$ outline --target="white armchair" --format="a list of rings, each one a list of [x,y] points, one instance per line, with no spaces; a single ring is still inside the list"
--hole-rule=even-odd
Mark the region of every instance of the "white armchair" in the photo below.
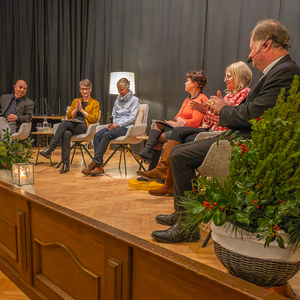
[[[31,122],[29,123],[23,123],[21,124],[18,132],[11,135],[12,140],[18,139],[23,140],[24,140],[29,136],[31,131],[32,124]]]
[[[127,145],[134,144],[138,144],[143,140],[139,137],[146,135],[148,115],[149,111],[149,106],[146,104],[141,104],[140,109],[135,121],[135,124],[129,128],[125,136],[121,136],[111,141],[110,144],[118,144],[118,146],[105,162],[104,161],[103,168],[107,164],[117,151],[121,151],[120,155],[119,166],[120,170],[121,159],[123,154],[125,169],[125,173],[127,176],[126,161],[125,154],[126,150],[132,154],[131,148]],[[96,132],[97,132],[106,127],[107,127],[107,123],[106,125],[101,125],[97,126]],[[133,156],[140,166],[142,164]]]
[[[225,178],[228,174],[229,164],[229,159],[231,155],[231,149],[230,142],[226,140],[220,140],[218,146],[216,141],[210,148],[203,162],[197,169],[200,175],[212,177],[213,176]],[[196,136],[195,141],[200,140],[206,138],[213,137],[222,133],[222,132],[215,131],[217,132],[206,132],[200,133]]]

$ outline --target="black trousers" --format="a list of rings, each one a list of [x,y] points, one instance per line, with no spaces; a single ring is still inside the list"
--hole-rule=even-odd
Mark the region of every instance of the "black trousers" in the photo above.
[[[215,137],[203,139],[203,140],[194,141],[179,145],[174,148],[171,153],[170,162],[172,172],[174,187],[174,206],[175,210],[183,210],[179,203],[180,201],[180,197],[184,196],[184,191],[190,191],[192,188],[192,180],[196,178],[196,174],[195,169],[201,165],[209,149],[213,143],[217,140],[219,136],[215,136]]]
[[[194,141],[195,137],[200,133],[203,132],[207,132],[208,130],[204,128],[186,127],[175,127],[172,132],[170,139],[171,140],[175,140],[183,144],[189,142]]]
[[[54,150],[59,141],[62,140],[62,153],[61,151],[62,157],[62,163],[66,163],[69,164],[70,160],[70,148],[71,148],[70,144],[72,135],[77,135],[81,134],[86,133],[87,129],[87,126],[85,122],[83,123],[77,123],[69,121],[63,121],[58,127],[58,128],[56,132],[49,145],[50,150]]]

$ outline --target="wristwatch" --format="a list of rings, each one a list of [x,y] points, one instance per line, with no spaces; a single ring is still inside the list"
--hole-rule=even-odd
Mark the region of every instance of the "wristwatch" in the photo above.
[[[87,115],[88,114],[85,110],[84,113],[84,115]]]

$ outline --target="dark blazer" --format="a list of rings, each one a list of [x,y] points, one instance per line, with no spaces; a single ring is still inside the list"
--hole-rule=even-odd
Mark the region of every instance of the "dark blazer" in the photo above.
[[[33,113],[34,106],[34,102],[30,99],[26,97],[22,97],[24,98],[21,98],[16,108],[16,113],[15,113],[18,117],[17,125],[18,129],[19,127],[22,123],[27,123],[31,122]],[[4,116],[4,114],[8,107],[12,99],[13,95],[14,94],[5,94],[7,95],[2,95],[0,99],[0,116]]]
[[[260,117],[264,111],[275,106],[279,94],[282,88],[286,88],[286,95],[287,95],[293,81],[294,75],[300,75],[300,70],[299,68],[289,55],[286,55],[275,64],[268,73],[257,82],[253,87],[244,101],[240,105],[235,107],[229,106],[224,106],[220,112],[219,125],[238,131],[245,137],[250,136],[252,123],[247,122],[251,119]]]

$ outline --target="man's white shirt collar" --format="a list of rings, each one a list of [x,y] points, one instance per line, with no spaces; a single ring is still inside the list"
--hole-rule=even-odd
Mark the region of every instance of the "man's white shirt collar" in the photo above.
[[[266,67],[263,71],[264,77],[271,69],[280,59],[286,55],[286,54],[282,56],[275,60]]]

